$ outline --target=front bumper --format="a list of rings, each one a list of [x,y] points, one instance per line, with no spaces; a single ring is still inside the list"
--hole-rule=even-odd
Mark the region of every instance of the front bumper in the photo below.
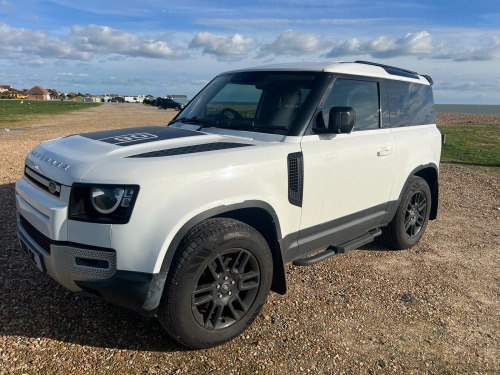
[[[41,271],[50,275],[53,279],[66,288],[76,293],[101,298],[115,304],[135,311],[146,316],[153,316],[159,304],[166,278],[166,273],[151,274],[139,272],[116,270],[116,253],[113,249],[94,248],[68,242],[54,241],[47,237],[30,224],[28,220],[18,213],[18,237],[22,248]]]

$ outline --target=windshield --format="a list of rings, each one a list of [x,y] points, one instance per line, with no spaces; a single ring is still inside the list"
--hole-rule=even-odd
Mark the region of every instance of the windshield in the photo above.
[[[288,72],[240,72],[223,74],[215,79],[193,100],[188,105],[172,123],[185,123],[198,124],[202,127],[217,127],[280,134],[287,134],[288,130],[298,118],[316,79],[318,73]]]

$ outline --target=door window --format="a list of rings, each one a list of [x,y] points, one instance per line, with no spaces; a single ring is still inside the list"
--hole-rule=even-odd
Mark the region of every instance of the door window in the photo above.
[[[328,127],[328,122],[329,112],[332,107],[352,107],[356,114],[356,118],[354,130],[362,130],[379,128],[380,121],[379,110],[379,91],[377,82],[369,81],[362,81],[343,79],[337,79],[334,83],[332,89],[323,106],[323,113],[325,125]]]

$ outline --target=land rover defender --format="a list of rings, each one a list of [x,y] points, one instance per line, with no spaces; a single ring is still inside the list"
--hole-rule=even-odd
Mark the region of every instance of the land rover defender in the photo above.
[[[256,318],[270,290],[283,294],[286,290],[284,265],[291,262],[298,266],[311,265],[336,254],[359,248],[380,235],[390,248],[405,249],[418,243],[429,220],[436,219],[438,203],[438,170],[442,140],[435,123],[431,78],[400,68],[360,61],[352,63],[285,64],[232,71],[218,75],[166,126],[150,126],[79,134],[47,141],[34,148],[26,157],[24,175],[16,182],[18,233],[21,246],[38,268],[75,293],[96,296],[148,316],[156,316],[174,339],[190,348],[205,348],[223,343],[240,334]]]

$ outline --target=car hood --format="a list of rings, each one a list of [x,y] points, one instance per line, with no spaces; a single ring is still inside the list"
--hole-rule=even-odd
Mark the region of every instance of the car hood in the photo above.
[[[75,182],[81,181],[84,176],[97,165],[118,159],[127,158],[139,158],[158,157],[214,151],[224,149],[252,146],[261,143],[245,138],[231,137],[215,134],[209,134],[198,131],[162,126],[149,126],[147,127],[128,128],[72,135],[47,141],[34,148],[26,157],[26,166],[47,177],[68,186]]]

